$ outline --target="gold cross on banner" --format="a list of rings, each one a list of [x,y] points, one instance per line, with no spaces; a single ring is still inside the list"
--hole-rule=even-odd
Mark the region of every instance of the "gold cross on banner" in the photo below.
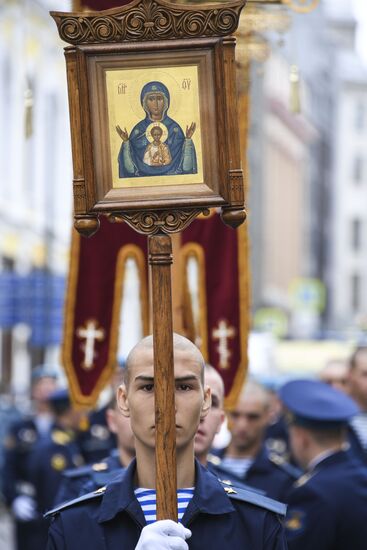
[[[231,356],[231,352],[229,348],[229,339],[235,337],[236,333],[236,329],[228,324],[226,320],[222,319],[218,322],[217,328],[213,329],[212,333],[212,337],[214,340],[218,340],[218,345],[217,350],[219,354],[219,368],[226,369],[230,367],[229,360]]]
[[[103,328],[98,328],[98,323],[95,319],[90,319],[86,321],[85,326],[79,327],[76,332],[78,338],[85,339],[85,343],[82,345],[82,349],[84,352],[84,360],[82,366],[87,370],[93,369],[93,364],[96,352],[95,351],[95,342],[103,340],[105,336],[105,332]]]

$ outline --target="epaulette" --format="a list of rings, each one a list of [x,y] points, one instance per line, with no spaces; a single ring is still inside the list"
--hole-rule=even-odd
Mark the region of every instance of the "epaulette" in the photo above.
[[[225,492],[229,497],[240,501],[249,503],[266,509],[270,511],[278,514],[284,516],[286,515],[287,505],[285,504],[255,492],[237,487],[233,486],[229,486],[223,482],[221,482]]]
[[[286,442],[282,439],[278,438],[269,438],[265,440],[265,445],[269,452],[274,452],[279,455],[285,455],[287,452],[287,446]]]
[[[307,472],[299,477],[293,484],[294,489],[295,488],[299,488],[306,484],[313,476],[315,473],[315,471],[311,471],[313,472]]]
[[[221,483],[226,485],[227,486],[233,486],[250,491],[251,492],[255,492],[261,495],[266,495],[265,491],[258,488],[256,488],[241,482],[239,480],[225,479],[221,479],[223,478],[217,476],[217,478]]]
[[[276,453],[269,453],[268,456],[269,460],[274,464],[284,471],[289,475],[295,479],[299,478],[302,474],[301,470],[295,466],[291,464],[282,456]]]
[[[44,518],[49,518],[64,510],[69,508],[76,504],[83,502],[89,501],[99,497],[103,496],[106,490],[106,485],[92,492],[86,494],[79,497],[63,503],[49,511],[44,514]]]
[[[63,472],[63,476],[69,478],[73,479],[90,474],[91,474],[92,470],[91,466],[89,463],[88,465],[80,466],[82,467],[68,469]]]
[[[105,472],[110,468],[106,462],[100,462],[98,463],[90,464],[82,466],[78,468],[74,468],[66,470],[63,474],[65,477],[74,479],[80,477],[93,474],[95,472]]]

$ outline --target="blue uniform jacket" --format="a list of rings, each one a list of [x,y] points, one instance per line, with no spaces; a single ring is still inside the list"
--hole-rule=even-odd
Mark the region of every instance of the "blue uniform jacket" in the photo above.
[[[278,516],[274,511],[283,512],[282,505],[255,493],[249,493],[246,499],[241,491],[230,487],[224,488],[218,480],[202,466],[196,463],[196,474],[195,491],[182,520],[183,524],[192,530],[192,536],[187,542],[191,550],[222,550],[226,548],[233,550],[286,550],[284,532]],[[71,503],[52,512],[56,516],[50,528],[47,550],[79,550],[84,547],[90,550],[134,550],[142,529],[146,523],[142,510],[134,494],[134,476],[136,464],[135,459],[122,475],[121,480],[110,483],[104,492],[82,497]]]
[[[80,447],[82,455],[86,464],[97,462],[104,459],[112,450],[116,448],[117,443],[115,434],[111,433],[107,425],[106,412],[108,407],[104,407],[91,413],[89,417],[89,428],[79,434],[78,443]]]
[[[75,434],[59,427],[55,424],[49,436],[38,443],[33,451],[29,461],[30,478],[36,490],[36,497],[38,509],[42,514],[53,506],[62,478],[62,473],[65,469],[80,466],[83,462],[78,445],[75,440]]]
[[[302,472],[297,468],[289,463],[278,454],[270,452],[263,446],[250,467],[244,476],[239,478],[233,473],[228,471],[228,474],[235,484],[238,479],[240,482],[265,492],[266,495],[274,499],[285,502],[285,498],[294,481],[299,478]],[[218,458],[222,458],[225,454],[225,448],[217,453]],[[221,464],[217,464],[224,472],[226,471]]]
[[[4,442],[4,463],[2,473],[2,480],[3,492],[7,505],[10,506],[16,497],[24,494],[34,497],[35,493],[34,487],[31,483],[29,472],[29,459],[34,448],[40,440],[40,436],[33,418],[27,418],[17,421],[11,425]]]
[[[101,462],[90,465],[86,465],[79,468],[69,469],[63,472],[61,484],[55,500],[54,505],[74,499],[82,495],[95,490],[105,485],[113,479],[119,473],[123,470],[117,450],[113,450],[106,459]]]
[[[304,474],[295,484],[287,500],[289,506],[285,525],[289,550],[365,550],[367,546],[367,472],[365,468],[351,458],[347,452],[341,451],[330,456],[317,465],[312,472]]]

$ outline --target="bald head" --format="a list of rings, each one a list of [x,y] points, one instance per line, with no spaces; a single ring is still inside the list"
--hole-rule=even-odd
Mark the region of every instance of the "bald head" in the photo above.
[[[210,364],[205,364],[204,372],[205,382],[212,390],[212,402],[215,395],[218,401],[218,406],[223,407],[224,397],[225,393],[225,389],[223,379],[216,369]]]
[[[153,336],[149,335],[135,345],[130,352],[127,358],[124,371],[124,382],[127,386],[129,384],[130,374],[133,367],[144,358],[148,361],[153,362]],[[204,382],[204,367],[205,363],[202,355],[199,349],[189,340],[183,336],[173,332],[173,345],[174,357],[178,354],[184,354],[189,357],[192,361],[197,362],[201,370],[201,381]]]
[[[244,386],[242,390],[238,401],[240,402],[255,401],[261,403],[265,410],[270,406],[270,397],[268,392],[265,387],[258,383],[254,381],[248,381]]]

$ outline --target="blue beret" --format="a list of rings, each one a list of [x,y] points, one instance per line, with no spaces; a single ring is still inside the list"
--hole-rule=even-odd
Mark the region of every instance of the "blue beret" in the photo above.
[[[288,382],[279,389],[279,397],[291,413],[292,422],[306,426],[320,428],[326,428],[340,424],[346,423],[348,420],[359,412],[358,406],[349,396],[325,383],[319,381],[306,379],[299,379]]]
[[[58,377],[57,369],[54,366],[46,364],[42,364],[37,366],[32,369],[31,375],[31,379],[32,383],[42,378],[52,378],[57,379]]]

